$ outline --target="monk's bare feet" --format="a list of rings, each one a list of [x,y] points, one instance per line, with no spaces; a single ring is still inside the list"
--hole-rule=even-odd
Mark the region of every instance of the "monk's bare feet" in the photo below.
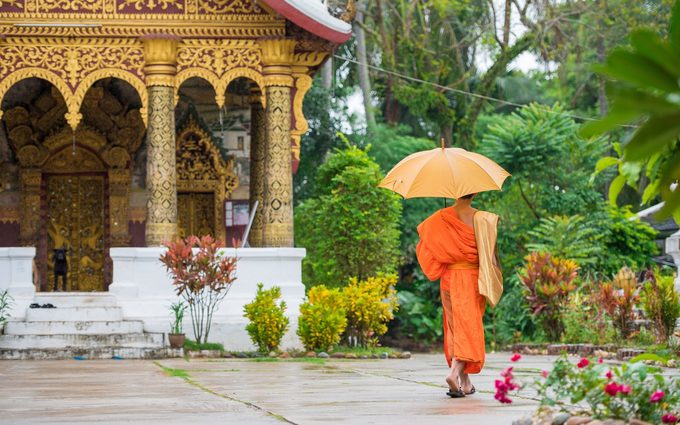
[[[449,375],[447,376],[446,381],[450,389],[456,391],[460,390],[461,387],[460,382],[461,377],[465,364],[464,362],[460,362],[455,359],[452,365],[451,370]]]
[[[472,383],[468,374],[462,372],[461,377],[461,387],[464,393],[469,395],[475,392],[475,389]]]

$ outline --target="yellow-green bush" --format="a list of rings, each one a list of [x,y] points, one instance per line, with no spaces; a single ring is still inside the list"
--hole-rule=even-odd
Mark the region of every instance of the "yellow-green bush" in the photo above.
[[[267,290],[263,290],[263,284],[259,282],[257,293],[255,299],[250,303],[244,306],[244,316],[251,322],[245,327],[252,341],[258,348],[260,352],[265,353],[278,350],[281,340],[288,328],[289,320],[284,314],[287,306],[283,300],[278,306],[276,301],[281,298],[281,291],[280,287],[273,287]]]
[[[310,289],[307,294],[307,301],[301,305],[299,321],[297,333],[306,349],[314,351],[319,350],[328,351],[340,341],[340,337],[347,325],[347,321],[343,295],[339,289],[329,289],[324,285],[318,285]]]
[[[392,274],[388,275],[379,274],[378,276],[368,278],[362,281],[352,277],[348,286],[344,288],[343,292],[348,323],[346,332],[348,343],[365,346],[377,343],[377,337],[384,334],[387,330],[387,323],[394,318],[394,312],[398,307],[395,286],[397,282],[397,276]]]

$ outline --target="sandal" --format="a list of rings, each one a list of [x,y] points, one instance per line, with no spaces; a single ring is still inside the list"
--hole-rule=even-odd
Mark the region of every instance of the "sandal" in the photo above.
[[[31,303],[33,304],[30,304],[29,308],[35,309],[36,308],[41,308],[40,304],[36,303]]]
[[[465,395],[471,395],[476,393],[476,389],[473,384],[472,387],[470,391],[469,392],[465,392]]]
[[[461,398],[465,397],[465,393],[461,390],[463,389],[459,387],[459,389],[458,390],[450,389],[449,390],[446,394],[450,397],[453,398]]]

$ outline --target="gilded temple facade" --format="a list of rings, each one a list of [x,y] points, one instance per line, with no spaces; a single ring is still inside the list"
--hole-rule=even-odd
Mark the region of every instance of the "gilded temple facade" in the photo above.
[[[192,105],[179,112],[178,105],[185,103],[187,82],[199,80],[212,94],[208,100],[220,114],[236,105],[249,111],[249,141],[248,204],[259,204],[249,239],[250,247],[290,248],[294,245],[292,189],[292,175],[299,159],[301,137],[308,129],[301,107],[314,73],[336,48],[350,37],[351,25],[330,15],[318,0],[0,0],[0,211],[0,245],[7,247],[36,247],[33,280],[41,291],[50,291],[54,273],[50,254],[57,248],[69,249],[69,291],[106,291],[114,278],[115,260],[108,252],[121,247],[158,247],[180,235],[209,233],[225,240],[225,221],[233,213],[224,206],[240,185],[234,158]]]

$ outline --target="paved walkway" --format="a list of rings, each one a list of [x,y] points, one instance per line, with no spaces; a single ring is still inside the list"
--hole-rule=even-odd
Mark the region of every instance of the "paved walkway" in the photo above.
[[[476,395],[463,399],[450,399],[445,394],[445,364],[442,355],[416,355],[410,360],[321,360],[294,359],[271,362],[233,359],[195,360],[171,359],[154,362],[138,360],[105,361],[1,361],[0,367],[0,424],[118,424],[129,423],[152,424],[277,424],[288,423],[304,425],[336,423],[343,424],[457,424],[507,424],[533,410],[537,403],[528,399],[517,399],[509,406],[499,404],[493,398],[493,381],[508,364],[509,353],[489,354],[486,369],[474,381],[479,391]],[[550,368],[553,356],[525,356],[520,364],[515,365],[516,375],[533,375]]]

